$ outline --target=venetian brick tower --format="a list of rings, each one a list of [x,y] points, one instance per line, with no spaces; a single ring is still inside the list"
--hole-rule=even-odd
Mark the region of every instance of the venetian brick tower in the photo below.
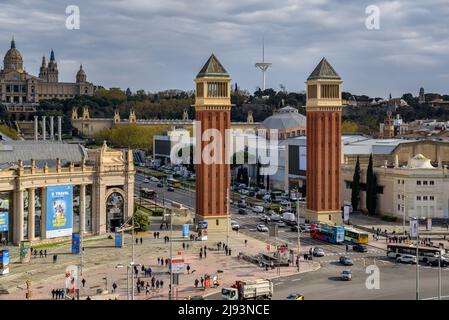
[[[196,162],[196,222],[203,220],[208,222],[208,231],[226,231],[230,222],[228,214],[228,198],[230,186],[230,168],[229,161],[225,161],[225,131],[230,128],[230,112],[231,108],[230,91],[230,76],[216,57],[212,54],[198,74],[195,80],[196,86],[195,105],[196,121],[200,122],[200,127],[195,127],[196,148],[195,152]],[[203,133],[209,129],[216,129],[221,135],[221,141],[216,141],[217,149],[208,153],[208,145],[214,142],[214,138],[207,138]],[[215,159],[212,164],[204,161],[204,150]],[[206,140],[201,142],[201,137]]]
[[[306,218],[315,221],[342,224],[341,209],[340,172],[341,156],[341,114],[342,110],[341,89],[342,80],[325,58],[323,58],[308,78],[306,82],[307,88],[307,101],[306,105],[307,125],[307,203]]]

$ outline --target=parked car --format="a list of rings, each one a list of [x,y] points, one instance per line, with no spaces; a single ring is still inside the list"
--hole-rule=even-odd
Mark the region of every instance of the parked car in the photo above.
[[[284,206],[292,205],[291,204],[291,202],[285,199],[284,199],[280,201],[280,204]]]
[[[439,266],[439,262],[438,259],[433,260],[432,262],[428,262],[428,265],[435,267],[438,267]],[[441,259],[440,266],[444,268],[444,267],[448,267],[449,265],[449,261],[444,259]]]
[[[257,227],[257,231],[262,232],[267,232],[269,231],[268,227],[262,224],[259,224]]]
[[[343,270],[340,275],[341,280],[348,281],[352,280],[352,271],[348,269],[349,270]]]
[[[355,245],[353,245],[352,249],[354,250],[352,251],[360,252],[365,253],[363,252],[367,252],[367,247],[365,245],[357,244]]]
[[[269,194],[265,194],[262,198],[263,200],[268,202],[271,201],[271,195]]]
[[[395,260],[399,263],[414,264],[418,263],[417,262],[416,256],[405,254],[402,255],[401,255]]]
[[[240,228],[240,225],[235,221],[231,221],[231,226],[232,230],[236,230],[237,232]]]
[[[170,186],[170,187],[167,188],[167,191],[172,192],[176,191],[175,190],[174,188]]]
[[[318,257],[323,257],[325,254],[323,249],[319,247],[314,247],[312,252],[313,256]]]
[[[243,208],[239,208],[238,211],[238,213],[244,215],[248,214],[247,210]]]
[[[351,266],[353,265],[353,261],[351,257],[347,256],[342,256],[339,258],[339,262],[343,265],[347,266]]]
[[[279,221],[281,220],[281,216],[277,214],[272,214],[271,216],[271,220],[275,222]]]
[[[249,191],[248,194],[248,196],[253,197],[256,195],[255,191]]]
[[[143,180],[143,183],[150,183],[150,180],[146,178]]]
[[[262,213],[264,212],[264,208],[261,206],[254,206],[252,209],[253,212],[258,213]]]
[[[267,215],[263,215],[260,217],[260,221],[262,221],[266,223],[270,221],[271,221],[270,217],[266,216]]]

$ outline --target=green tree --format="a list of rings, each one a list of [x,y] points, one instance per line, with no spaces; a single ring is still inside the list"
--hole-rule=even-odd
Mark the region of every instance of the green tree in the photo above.
[[[148,228],[150,224],[150,219],[147,213],[141,210],[137,209],[134,214],[134,229],[137,231],[147,231]]]
[[[377,180],[374,173],[373,164],[372,154],[371,153],[369,160],[368,169],[367,167],[366,188],[366,207],[370,215],[374,215],[376,213],[377,201]]]
[[[357,159],[354,173],[353,178],[352,187],[351,202],[353,210],[353,211],[357,211],[358,209],[359,204],[360,200],[360,167],[359,156],[357,156]]]

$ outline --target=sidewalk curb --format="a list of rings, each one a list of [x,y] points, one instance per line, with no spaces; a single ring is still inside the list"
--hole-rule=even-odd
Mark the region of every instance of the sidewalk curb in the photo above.
[[[321,267],[320,263],[316,262],[312,262],[311,264],[313,265],[311,270],[297,272],[287,276],[277,276],[269,278],[266,279],[273,280],[280,279],[282,278],[289,277],[293,276],[298,275],[309,272],[313,272],[319,270]],[[218,293],[222,290],[218,290],[218,291],[211,292],[201,296],[204,298]]]

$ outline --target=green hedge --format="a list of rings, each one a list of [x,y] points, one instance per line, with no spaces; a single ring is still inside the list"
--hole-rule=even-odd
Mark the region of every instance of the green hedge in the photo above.
[[[381,220],[389,222],[395,222],[399,219],[397,217],[393,216],[386,215],[382,215],[381,218]]]

